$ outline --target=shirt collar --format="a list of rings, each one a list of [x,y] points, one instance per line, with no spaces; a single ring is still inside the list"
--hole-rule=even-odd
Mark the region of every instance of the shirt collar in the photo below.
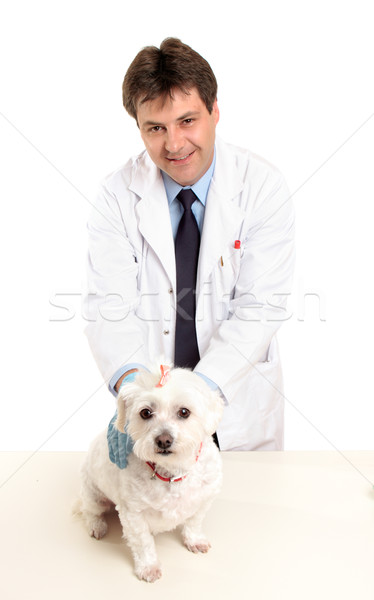
[[[216,152],[214,147],[214,154],[211,166],[209,168],[206,172],[196,183],[191,186],[187,186],[183,187],[172,179],[168,174],[161,170],[169,205],[170,205],[182,189],[192,189],[201,203],[205,206],[208,192],[210,184],[214,171],[216,159]]]

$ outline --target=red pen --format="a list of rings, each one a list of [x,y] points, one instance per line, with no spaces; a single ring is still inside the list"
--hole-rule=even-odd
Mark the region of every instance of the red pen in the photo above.
[[[241,244],[240,240],[235,240],[234,248],[236,249],[240,249],[241,245]]]

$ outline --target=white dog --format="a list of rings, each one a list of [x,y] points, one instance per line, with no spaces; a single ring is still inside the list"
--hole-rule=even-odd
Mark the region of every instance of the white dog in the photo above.
[[[202,531],[202,522],[221,484],[221,458],[212,437],[222,415],[223,403],[220,394],[212,391],[202,378],[186,369],[170,369],[161,365],[161,371],[139,372],[134,382],[125,384],[118,396],[118,417],[116,425],[121,432],[125,428],[135,444],[125,469],[120,469],[109,460],[106,430],[94,440],[82,469],[82,486],[79,511],[83,516],[90,535],[98,539],[102,538],[108,529],[103,515],[115,504],[123,529],[123,537],[127,540],[135,562],[135,572],[140,579],[153,582],[160,578],[161,571],[156,552],[153,534],[171,530],[182,524],[182,541],[191,552],[207,552],[211,546]]]

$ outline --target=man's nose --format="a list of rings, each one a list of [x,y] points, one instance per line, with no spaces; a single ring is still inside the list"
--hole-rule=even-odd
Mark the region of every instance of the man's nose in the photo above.
[[[167,130],[165,145],[166,150],[171,154],[178,155],[184,146],[184,141],[182,132],[177,129]]]

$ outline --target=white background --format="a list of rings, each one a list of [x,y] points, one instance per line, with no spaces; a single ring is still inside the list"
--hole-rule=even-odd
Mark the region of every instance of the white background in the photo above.
[[[126,69],[137,52],[145,45],[159,45],[166,36],[177,36],[201,53],[210,63],[219,81],[218,99],[221,112],[218,134],[229,142],[248,147],[279,167],[286,177],[295,202],[297,217],[297,265],[294,294],[290,302],[291,317],[283,326],[279,336],[284,364],[286,404],[286,449],[374,449],[373,350],[373,225],[374,41],[371,2],[273,0],[218,3],[108,0],[14,1],[1,3],[0,33],[1,249],[1,330],[2,352],[0,450],[83,450],[114,413],[114,401],[102,381],[84,337],[80,306],[86,244],[86,222],[99,180],[143,147],[135,124],[121,106],[121,85]]]

